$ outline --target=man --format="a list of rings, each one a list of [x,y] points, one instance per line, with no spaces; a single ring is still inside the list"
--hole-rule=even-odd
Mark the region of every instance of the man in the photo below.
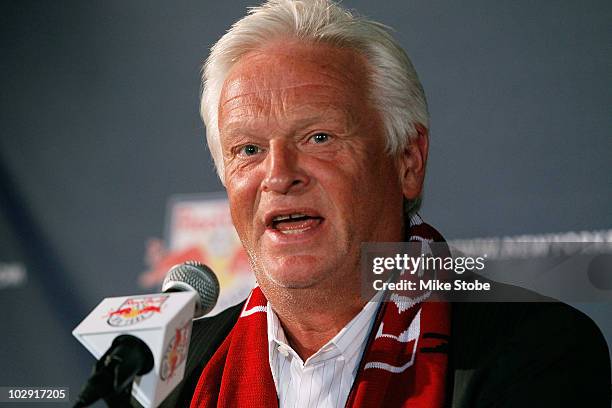
[[[222,406],[340,407],[345,406],[415,406],[430,407],[607,405],[610,373],[607,347],[595,325],[580,313],[561,304],[464,304],[392,298],[389,293],[378,293],[371,303],[362,296],[359,275],[360,249],[363,242],[443,241],[442,237],[416,215],[423,187],[428,151],[428,116],[424,93],[408,57],[382,25],[356,17],[326,0],[299,1],[270,0],[236,23],[214,46],[205,67],[202,106],[209,148],[228,194],[233,222],[251,261],[258,284],[246,302],[219,315],[195,323],[185,380],[164,405],[201,407]]]

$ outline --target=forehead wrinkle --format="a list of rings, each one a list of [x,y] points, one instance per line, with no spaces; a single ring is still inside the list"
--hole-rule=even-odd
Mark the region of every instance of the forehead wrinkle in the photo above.
[[[236,96],[226,101],[222,105],[222,110],[225,118],[228,118],[227,122],[232,122],[238,118],[261,115],[267,117],[277,116],[282,117],[295,113],[299,113],[295,117],[303,117],[307,120],[314,118],[325,117],[340,117],[353,118],[354,115],[351,109],[354,105],[353,101],[331,100],[324,95],[313,94],[313,98],[305,98],[306,100],[293,99],[292,95],[284,93],[270,93],[268,97],[260,97],[259,93],[255,92]],[[308,112],[314,112],[307,116]]]
[[[333,112],[338,112],[348,117],[351,111],[349,107],[353,105],[350,100],[343,101],[342,98],[334,99],[329,98],[328,88],[336,89],[336,87],[321,86],[317,85],[311,94],[311,97],[304,97],[304,95],[299,95],[295,98],[293,92],[285,92],[274,90],[269,90],[262,92],[256,91],[243,93],[222,101],[219,111],[220,115],[224,118],[227,123],[233,122],[242,118],[250,116],[283,117],[296,111],[301,113],[305,110],[311,110],[318,113],[311,116],[324,116],[318,111]],[[338,88],[335,92],[342,91]]]
[[[244,57],[232,68],[223,87],[218,112],[224,123],[218,123],[228,130],[246,126],[256,128],[267,127],[266,131],[275,131],[270,127],[293,127],[292,131],[297,131],[296,126],[319,120],[326,122],[323,127],[334,121],[332,131],[352,132],[362,123],[360,103],[369,104],[367,65],[362,64],[360,56],[354,54],[347,58],[345,53],[341,52],[344,56],[319,59],[319,55],[306,54],[299,52],[295,55],[287,54],[287,50],[281,49],[284,58],[272,64],[270,55],[279,54],[269,52],[255,53]],[[305,110],[314,112],[304,119]],[[293,116],[294,110],[299,113]]]
[[[240,62],[248,61],[249,66],[254,67],[262,64],[268,70],[255,70],[253,77],[265,78],[270,70],[282,71],[282,78],[289,81],[293,74],[301,75],[307,73],[313,73],[319,76],[329,78],[354,85],[361,90],[369,79],[369,68],[367,62],[359,50],[325,44],[311,44],[286,42],[282,41],[274,42],[274,41],[260,49],[252,51],[243,56]],[[271,56],[277,57],[282,61],[270,67],[269,62]],[[333,50],[333,57],[321,54],[329,50]],[[309,62],[315,66],[308,66]],[[297,49],[292,45],[298,45]]]
[[[248,92],[239,92],[245,88],[241,85],[245,82],[238,79],[230,82],[227,87],[224,87],[222,94],[220,108],[224,108],[224,106],[241,98],[251,97],[259,101],[264,101],[265,95],[269,94],[274,97],[276,93],[280,93],[283,91],[293,91],[302,88],[312,88],[316,91],[329,89],[342,92],[346,91],[345,86],[337,86],[330,84],[309,83],[283,86],[277,86],[279,87],[258,89]],[[280,96],[281,100],[286,99],[292,95],[290,94]],[[258,84],[254,80],[251,84]],[[235,82],[239,82],[239,84],[234,85]],[[274,99],[270,98],[270,102]],[[316,92],[313,96],[317,94]]]

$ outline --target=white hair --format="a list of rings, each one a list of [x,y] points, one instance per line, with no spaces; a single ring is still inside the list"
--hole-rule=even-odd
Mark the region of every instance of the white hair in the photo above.
[[[416,136],[416,123],[428,128],[429,117],[424,92],[412,63],[404,51],[390,34],[388,28],[382,24],[359,17],[329,0],[269,0],[260,6],[250,8],[248,14],[234,24],[228,31],[212,48],[203,70],[201,104],[201,114],[206,127],[207,141],[220,179],[224,184],[224,167],[218,129],[218,109],[222,87],[230,69],[244,54],[257,49],[272,41],[282,39],[296,39],[313,43],[322,43],[354,50],[363,55],[368,63],[371,100],[381,114],[387,137],[387,149],[390,154],[398,153],[405,148],[410,138]]]

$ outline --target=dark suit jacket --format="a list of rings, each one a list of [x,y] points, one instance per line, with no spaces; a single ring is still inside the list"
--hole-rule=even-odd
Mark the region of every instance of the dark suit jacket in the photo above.
[[[610,407],[610,361],[608,347],[600,331],[590,318],[569,306],[559,302],[541,302],[546,299],[521,289],[521,293],[535,297],[540,302],[506,303],[482,302],[460,302],[452,304],[451,335],[449,349],[448,405],[458,408],[503,407]],[[237,320],[242,304],[226,310],[217,316],[195,321],[184,380],[164,402],[161,407],[188,407],[201,371]]]

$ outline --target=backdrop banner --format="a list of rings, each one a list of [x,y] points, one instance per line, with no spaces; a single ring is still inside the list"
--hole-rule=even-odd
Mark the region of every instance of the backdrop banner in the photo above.
[[[190,260],[196,260],[209,266],[218,277],[221,289],[217,305],[207,316],[215,315],[223,310],[244,300],[256,282],[249,264],[248,258],[241,244],[231,220],[228,202],[224,193],[209,193],[207,194],[179,195],[169,198],[166,220],[165,240],[150,239],[147,245],[146,262],[149,268],[139,278],[140,285],[144,288],[152,288],[160,285],[169,269],[174,265]]]

